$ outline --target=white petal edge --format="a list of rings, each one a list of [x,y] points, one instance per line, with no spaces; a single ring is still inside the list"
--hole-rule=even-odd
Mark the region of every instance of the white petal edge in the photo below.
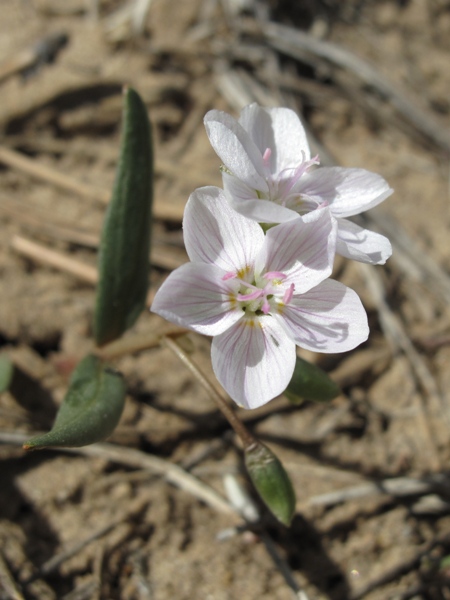
[[[328,279],[305,294],[293,297],[291,303],[284,307],[282,314],[277,316],[294,340],[296,344],[306,349],[323,353],[337,353],[350,350],[367,340],[369,332],[367,317],[365,310],[357,294],[352,290],[341,283]]]
[[[167,320],[205,335],[213,336],[221,334],[241,319],[244,313],[236,307],[236,303],[230,300],[230,292],[237,291],[238,284],[233,280],[223,280],[224,271],[215,266],[196,263],[188,263],[173,271],[162,285],[156,294],[150,310],[158,314]]]
[[[214,338],[212,345],[212,365],[217,378],[226,391],[236,403],[245,408],[252,409],[262,406],[283,392],[291,380],[294,369],[296,356],[294,343],[275,319],[269,316],[242,319],[223,334]]]
[[[304,160],[310,160],[310,151],[305,131],[297,114],[289,108],[262,108],[254,103],[242,109],[239,122],[248,133],[262,154],[268,147],[272,150],[271,161],[271,172],[277,174],[287,168],[295,168]]]
[[[363,169],[334,167],[320,167],[302,176],[294,189],[298,192],[319,200],[328,202],[335,218],[353,216],[376,206],[382,202],[393,193],[385,179],[379,175]]]
[[[392,247],[390,242],[386,237],[382,235],[363,228],[346,219],[338,219],[338,232],[336,250],[337,253],[345,257],[365,263],[376,265],[383,265],[392,254]]]
[[[265,236],[259,225],[234,211],[227,201],[226,195],[219,187],[204,187],[196,190],[192,193],[186,205],[183,223],[184,239],[186,250],[191,261],[214,264],[228,272],[237,271],[253,264],[264,242]]]
[[[266,242],[256,262],[256,269],[264,267],[268,271],[278,271],[287,275],[286,283],[295,283],[295,294],[302,294],[316,286],[331,274],[335,255],[337,222],[332,216],[328,208],[324,207],[313,211],[309,216],[309,222],[305,223],[300,217],[295,220],[271,228],[266,234]]]
[[[290,209],[271,201],[258,198],[255,192],[244,183],[235,177],[225,172],[222,175],[224,189],[228,200],[233,209],[249,219],[262,223],[280,223],[289,221],[298,218],[298,213]]]
[[[207,113],[204,118],[204,123],[209,140],[213,148],[227,169],[251,187],[266,192],[268,188],[265,178],[265,173],[262,155],[248,134],[238,122],[230,115],[222,111],[212,110]]]
[[[310,151],[305,130],[297,114],[290,109],[277,107],[266,109],[270,115],[272,120],[275,139],[276,153],[276,172],[279,173],[288,168],[295,168],[305,160],[310,160]]]

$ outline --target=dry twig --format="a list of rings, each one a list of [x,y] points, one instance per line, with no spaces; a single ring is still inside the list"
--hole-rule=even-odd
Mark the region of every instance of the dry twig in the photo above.
[[[112,520],[105,526],[101,527],[85,538],[58,553],[44,563],[39,570],[39,575],[47,575],[55,571],[65,562],[77,554],[90,544],[106,535],[119,525],[127,520],[132,518],[141,513],[147,503],[147,501],[140,498],[130,503],[125,511],[121,512],[119,516]]]
[[[321,40],[303,31],[275,23],[263,23],[261,27],[263,35],[270,44],[280,52],[304,61],[311,57],[313,57],[313,67],[318,59],[324,60],[333,65],[350,72],[368,86],[374,89],[423,135],[447,153],[450,153],[450,136],[445,129],[417,105],[410,100],[410,95],[400,90],[377,70],[367,62],[337,44]]]
[[[350,600],[361,600],[369,593],[397,579],[417,567],[422,559],[435,547],[441,544],[449,545],[450,537],[448,533],[441,536],[437,536],[432,540],[420,546],[417,552],[413,555],[400,561],[395,565],[391,566],[378,576],[372,579],[351,595]]]
[[[424,479],[419,479],[404,477],[386,479],[378,482],[370,482],[355,486],[348,487],[331,492],[311,497],[305,501],[307,506],[319,506],[330,507],[351,500],[363,498],[373,495],[384,494],[397,498],[401,498],[413,496],[421,496],[441,490],[447,489],[448,494],[450,491],[450,481],[432,477]]]
[[[162,476],[169,482],[194,496],[219,512],[235,516],[235,511],[217,492],[175,464],[155,456],[134,449],[103,443],[77,448],[63,448],[56,450],[73,454],[80,454],[93,457],[98,457],[133,468],[147,469],[152,472],[156,472]],[[21,445],[34,434],[26,433],[0,431],[0,443]]]
[[[11,247],[21,255],[26,257],[36,262],[55,268],[60,271],[68,273],[87,283],[95,285],[98,281],[98,277],[96,268],[85,264],[79,261],[74,259],[68,254],[52,250],[42,245],[20,236],[14,236],[11,242]]]
[[[0,552],[0,584],[1,598],[4,600],[25,600],[24,597],[19,590],[5,561],[2,554]]]
[[[99,202],[105,206],[109,201],[111,194],[110,192],[78,181],[51,167],[42,164],[4,146],[0,146],[0,162],[8,166],[19,170],[31,176],[56,186],[56,187]],[[164,220],[177,221],[181,221],[183,214],[183,207],[166,201],[163,199],[156,198],[153,207],[153,213],[154,217]]]
[[[377,271],[369,265],[358,263],[361,271],[365,278],[372,297],[377,307],[381,325],[386,336],[395,348],[400,348],[406,355],[423,390],[427,395],[434,411],[443,411],[448,419],[445,405],[432,374],[424,361],[415,348],[398,317],[390,308],[386,301],[382,282]],[[440,471],[442,467],[434,436],[432,432],[428,418],[428,412],[421,395],[415,394],[420,426],[429,455],[430,468],[435,471]]]
[[[0,63],[0,83],[9,77],[19,73],[28,73],[42,65],[53,61],[61,49],[67,44],[68,38],[65,33],[54,33],[46,36],[31,47],[22,51],[14,56]]]
[[[76,277],[84,282],[92,285],[96,285],[98,281],[98,274],[96,268],[72,258],[69,254],[47,248],[46,246],[39,244],[21,236],[14,236],[11,242],[11,247],[21,255],[39,263],[69,274]],[[151,306],[154,296],[154,290],[150,289],[147,295],[146,302],[147,307]]]

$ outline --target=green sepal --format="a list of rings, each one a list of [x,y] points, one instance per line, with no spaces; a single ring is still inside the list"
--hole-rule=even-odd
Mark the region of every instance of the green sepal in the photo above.
[[[12,381],[13,376],[14,372],[14,366],[10,358],[5,354],[0,354],[0,393],[4,392],[8,390]]]
[[[294,490],[291,481],[282,464],[273,452],[263,444],[259,442],[256,442],[245,449],[244,455],[246,467],[253,485],[261,498],[273,515],[284,525],[289,526],[292,520],[295,511],[296,499]]]
[[[340,387],[319,367],[299,357],[297,357],[293,376],[284,393],[284,394],[293,404],[300,404],[305,400],[309,400],[319,402],[325,402],[330,401],[336,397],[341,393]]]
[[[125,384],[121,374],[104,365],[100,359],[92,355],[87,355],[78,365],[72,375],[67,393],[59,410],[52,430],[44,435],[36,436],[24,443],[25,450],[41,449],[47,447],[79,447],[97,442],[109,436],[113,431],[120,419],[123,410],[126,392]]]
[[[152,199],[153,195],[153,158],[151,128],[145,105],[135,90],[128,88],[125,92],[121,153],[111,201],[106,213],[100,246],[98,272],[99,276],[94,317],[94,337],[97,345],[101,346],[118,338],[133,325],[145,306],[149,276],[149,259]]]

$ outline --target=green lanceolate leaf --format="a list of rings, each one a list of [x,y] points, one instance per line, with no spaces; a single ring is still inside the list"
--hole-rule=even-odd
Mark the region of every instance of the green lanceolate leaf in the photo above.
[[[286,525],[290,525],[295,509],[296,500],[294,490],[291,482],[282,464],[273,452],[260,442],[256,442],[245,449],[245,461],[246,467],[253,484],[259,495],[273,515],[281,522]]]
[[[293,377],[284,393],[291,402],[296,403],[300,403],[307,400],[322,402],[330,401],[341,393],[339,386],[319,367],[304,360],[297,356]]]
[[[94,336],[97,344],[101,346],[118,338],[133,325],[145,306],[148,285],[151,212],[153,189],[153,159],[151,131],[146,108],[136,91],[130,88],[125,91],[125,98],[121,153],[112,198],[107,210],[101,239],[99,259],[99,278],[94,319]]]
[[[78,365],[71,378],[69,389],[59,410],[52,430],[46,434],[32,438],[24,444],[24,448],[28,450],[49,447],[78,447],[94,443],[103,439],[111,434],[118,422],[123,410],[126,391],[124,380],[120,374],[107,367],[96,357],[88,354]]]
[[[0,356],[0,393],[5,391],[9,389],[12,379],[14,371],[14,366],[11,360],[5,353]]]

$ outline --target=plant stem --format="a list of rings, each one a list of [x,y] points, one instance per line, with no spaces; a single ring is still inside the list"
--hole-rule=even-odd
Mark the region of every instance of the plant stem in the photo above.
[[[213,397],[222,413],[228,421],[241,440],[245,449],[258,442],[248,430],[216,388],[190,357],[185,352],[177,342],[166,335],[160,343],[168,348],[183,362],[206,390]]]

